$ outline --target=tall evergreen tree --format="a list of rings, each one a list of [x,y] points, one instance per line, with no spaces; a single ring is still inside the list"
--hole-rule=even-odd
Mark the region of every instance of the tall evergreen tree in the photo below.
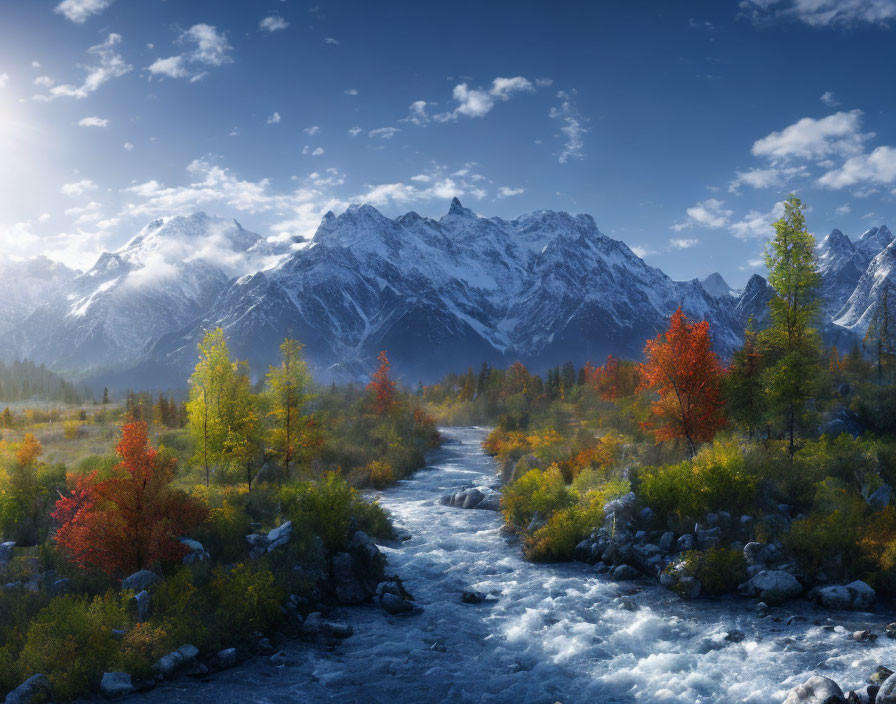
[[[820,280],[815,255],[815,240],[806,227],[804,212],[805,207],[799,198],[792,196],[784,203],[785,215],[774,223],[775,237],[767,245],[765,258],[774,295],[769,302],[771,325],[761,333],[763,348],[769,362],[764,373],[764,380],[771,411],[783,421],[789,438],[789,453],[792,462],[795,451],[795,434],[797,425],[803,416],[813,383],[819,371],[821,350],[819,336],[814,326],[819,309],[818,291]]]
[[[729,418],[746,429],[750,438],[754,437],[763,419],[762,356],[759,349],[753,318],[750,317],[745,332],[743,346],[733,354],[730,369],[725,381],[726,410]]]

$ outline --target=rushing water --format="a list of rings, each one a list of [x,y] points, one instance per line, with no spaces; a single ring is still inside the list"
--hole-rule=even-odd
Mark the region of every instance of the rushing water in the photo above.
[[[408,704],[420,702],[605,703],[651,702],[779,704],[787,690],[816,672],[833,678],[845,687],[859,687],[879,663],[896,670],[896,641],[882,637],[886,614],[849,614],[819,610],[801,600],[771,610],[768,618],[756,618],[751,600],[684,602],[655,584],[615,583],[585,564],[535,565],[521,560],[519,547],[500,534],[501,517],[493,512],[440,506],[438,497],[463,484],[490,484],[495,479],[495,465],[479,448],[485,432],[477,428],[444,429],[444,446],[430,456],[431,466],[383,493],[381,501],[413,538],[399,546],[385,547],[391,571],[400,575],[424,611],[416,615],[390,616],[374,605],[344,609],[342,614],[354,627],[354,636],[329,648],[294,641],[283,646],[290,663],[277,667],[262,658],[203,682],[182,680],[136,698],[148,702],[230,703],[341,702]],[[850,641],[846,634],[866,627],[882,636],[875,644]],[[490,595],[485,604],[461,604],[461,592],[469,588]],[[735,628],[746,635],[740,643],[724,639]]]

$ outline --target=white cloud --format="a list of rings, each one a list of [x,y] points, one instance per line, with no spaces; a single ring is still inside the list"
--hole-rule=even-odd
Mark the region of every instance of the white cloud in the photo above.
[[[421,126],[427,123],[430,118],[426,111],[428,103],[422,100],[419,100],[412,103],[409,107],[409,115],[401,120],[402,121]]]
[[[344,91],[345,95],[352,96],[357,96],[359,93],[357,89],[353,88],[349,88]]]
[[[872,24],[888,25],[889,21],[896,19],[896,0],[742,0],[739,7],[758,22],[770,21],[779,18],[793,18],[815,27],[849,27],[863,23]]]
[[[839,102],[831,91],[827,91],[820,96],[821,102],[830,107],[835,107],[839,105]]]
[[[339,45],[340,43],[339,41],[331,37],[325,37],[323,41],[327,44],[332,45]]]
[[[70,196],[79,196],[89,191],[95,190],[97,187],[96,183],[89,179],[84,179],[79,181],[65,184],[61,187],[60,191],[63,195]]]
[[[50,87],[54,85],[55,81],[51,77],[44,75],[35,78],[33,82],[35,86],[36,85],[43,87]]]
[[[498,193],[499,197],[509,197],[523,194],[525,191],[525,189],[520,187],[515,188],[503,186],[498,189]]]
[[[671,238],[669,242],[670,247],[674,249],[685,249],[690,248],[698,244],[699,240],[694,238],[688,239],[679,239]]]
[[[108,126],[108,119],[102,118],[95,116],[89,116],[81,119],[78,123],[79,126],[86,127],[95,127],[104,128]]]
[[[8,83],[9,79],[9,75],[7,73],[3,72],[4,73],[0,73],[0,89],[5,88]]]
[[[844,204],[844,205],[837,207],[834,212],[839,215],[846,215],[851,212],[851,208],[848,204]]]
[[[356,126],[354,127],[349,129],[348,132],[352,137],[355,137],[363,131],[360,127]]]
[[[393,138],[400,130],[399,128],[391,127],[383,127],[368,131],[368,135],[370,138],[389,139]]]
[[[74,23],[82,24],[92,15],[98,14],[111,5],[113,0],[64,0],[55,7],[54,13],[61,14]]]
[[[215,67],[230,63],[234,60],[228,55],[232,48],[224,32],[220,32],[213,26],[203,22],[192,26],[178,37],[177,43],[193,47],[190,51],[168,57],[156,59],[148,68],[151,74],[173,78],[184,78],[189,77],[191,82],[198,81],[206,75],[205,67]]]
[[[132,143],[130,142],[126,142],[123,144],[123,148],[127,151],[133,151],[135,147],[136,146]]]
[[[94,92],[103,84],[115,78],[120,77],[133,70],[113,48],[122,41],[121,35],[114,33],[110,33],[105,41],[88,49],[88,54],[98,59],[98,65],[84,66],[86,73],[83,81],[80,85],[68,84],[62,84],[51,87],[48,95],[37,95],[34,99],[47,101],[60,97],[73,97],[81,100]],[[47,77],[39,77],[35,82],[45,80],[38,85],[50,86],[54,82]]]
[[[584,121],[579,114],[574,104],[575,90],[569,92],[563,91],[558,92],[557,96],[561,101],[559,106],[552,107],[549,113],[549,117],[560,121],[561,125],[560,130],[565,139],[563,148],[558,155],[558,162],[562,164],[572,159],[584,159],[584,135],[588,131],[584,124]]]
[[[302,154],[304,155],[319,156],[324,154],[325,152],[323,148],[319,147],[312,149],[309,145],[305,145],[302,150]]]
[[[637,256],[642,259],[647,256],[651,255],[655,253],[654,251],[645,246],[635,245],[630,247],[631,251]]]
[[[279,112],[275,112],[270,115],[267,120],[267,124],[278,124],[282,121]]]
[[[672,226],[673,231],[681,231],[696,226],[714,229],[724,227],[734,212],[724,207],[724,202],[714,198],[710,198],[696,204],[686,210],[687,219],[683,222]]]
[[[535,81],[535,85],[538,87],[549,87],[554,83],[553,79],[549,78],[537,78]]]
[[[796,176],[805,174],[807,169],[803,166],[783,168],[774,167],[764,168],[757,168],[736,172],[736,177],[729,185],[729,192],[738,193],[741,186],[747,186],[757,189],[768,188],[782,185],[790,179]]]
[[[40,62],[36,60],[35,60],[31,62],[31,64],[32,68],[37,69],[39,69],[41,66]]]
[[[262,19],[259,24],[259,29],[272,33],[277,31],[286,29],[289,25],[288,21],[277,15],[269,15]]]
[[[896,148],[885,146],[879,146],[870,153],[862,154],[848,158],[841,167],[827,172],[818,179],[818,183],[823,186],[836,189],[861,183],[880,184],[889,184],[896,181]]]
[[[731,223],[730,230],[733,235],[740,239],[763,238],[772,237],[774,233],[773,222],[781,218],[784,214],[784,207],[783,202],[777,202],[769,213],[764,213],[754,210],[749,211],[746,216],[737,222]]]
[[[310,136],[313,136],[319,133],[321,128],[316,125],[302,129],[304,133]]]
[[[819,159],[833,155],[847,155],[861,152],[863,142],[875,135],[871,133],[863,134],[859,131],[862,114],[862,110],[853,110],[848,112],[839,112],[821,119],[803,118],[779,132],[773,132],[753,144],[752,153],[757,156],[763,156],[775,160],[797,157],[808,159]]]
[[[441,122],[456,120],[459,116],[476,117],[482,117],[492,110],[497,101],[507,101],[514,93],[535,91],[531,81],[521,76],[514,77],[498,77],[493,80],[491,86],[487,89],[483,88],[473,89],[466,83],[457,84],[453,90],[453,98],[459,104],[453,111],[435,115],[434,119]]]
[[[189,73],[184,65],[184,58],[180,55],[176,55],[165,58],[160,58],[153,62],[147,69],[153,74],[162,75],[172,78],[182,78],[187,77]]]

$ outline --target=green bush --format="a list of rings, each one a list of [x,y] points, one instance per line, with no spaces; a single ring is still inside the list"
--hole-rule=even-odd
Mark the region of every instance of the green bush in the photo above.
[[[718,596],[735,591],[739,585],[748,580],[746,561],[741,551],[724,548],[712,548],[704,552],[696,550],[685,552],[679,565],[671,564],[667,567],[667,572],[682,576],[695,577],[701,583],[701,593],[713,596]]]
[[[392,527],[384,510],[375,502],[368,502],[337,473],[328,473],[322,481],[298,484],[283,488],[280,493],[284,512],[298,530],[320,536],[329,551],[338,551],[346,546],[350,524],[353,518],[359,528],[374,538],[384,539],[393,537]]]
[[[503,488],[501,503],[506,522],[520,529],[526,529],[537,510],[545,518],[549,518],[553,513],[572,506],[576,501],[576,495],[566,484],[558,465],[553,465],[544,471],[536,469],[531,470]]]
[[[280,608],[284,595],[273,574],[261,560],[251,563],[240,563],[228,571],[221,567],[216,568],[209,586],[217,607],[215,615],[216,627],[222,635],[241,638],[247,637],[257,631],[266,632],[281,618]]]
[[[642,500],[656,512],[659,519],[667,522],[670,516],[683,521],[699,520],[708,512],[724,510],[732,512],[746,512],[754,507],[758,478],[747,471],[742,453],[738,445],[732,441],[717,442],[702,449],[695,458],[678,464],[641,468],[638,473],[638,485],[636,492]]]
[[[110,593],[103,597],[97,597],[91,601],[83,597],[73,596],[57,597],[38,613],[28,629],[26,640],[18,660],[18,671],[24,679],[36,673],[44,673],[50,680],[55,698],[69,700],[98,686],[102,673],[112,668],[119,653],[119,646],[112,634],[112,630],[125,628],[128,622],[127,613],[118,594]]]

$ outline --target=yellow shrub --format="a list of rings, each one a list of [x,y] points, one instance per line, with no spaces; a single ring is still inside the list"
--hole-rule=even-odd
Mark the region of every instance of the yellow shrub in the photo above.
[[[370,483],[377,489],[382,489],[394,483],[395,479],[392,466],[385,462],[376,460],[367,464],[365,468],[369,478]]]

